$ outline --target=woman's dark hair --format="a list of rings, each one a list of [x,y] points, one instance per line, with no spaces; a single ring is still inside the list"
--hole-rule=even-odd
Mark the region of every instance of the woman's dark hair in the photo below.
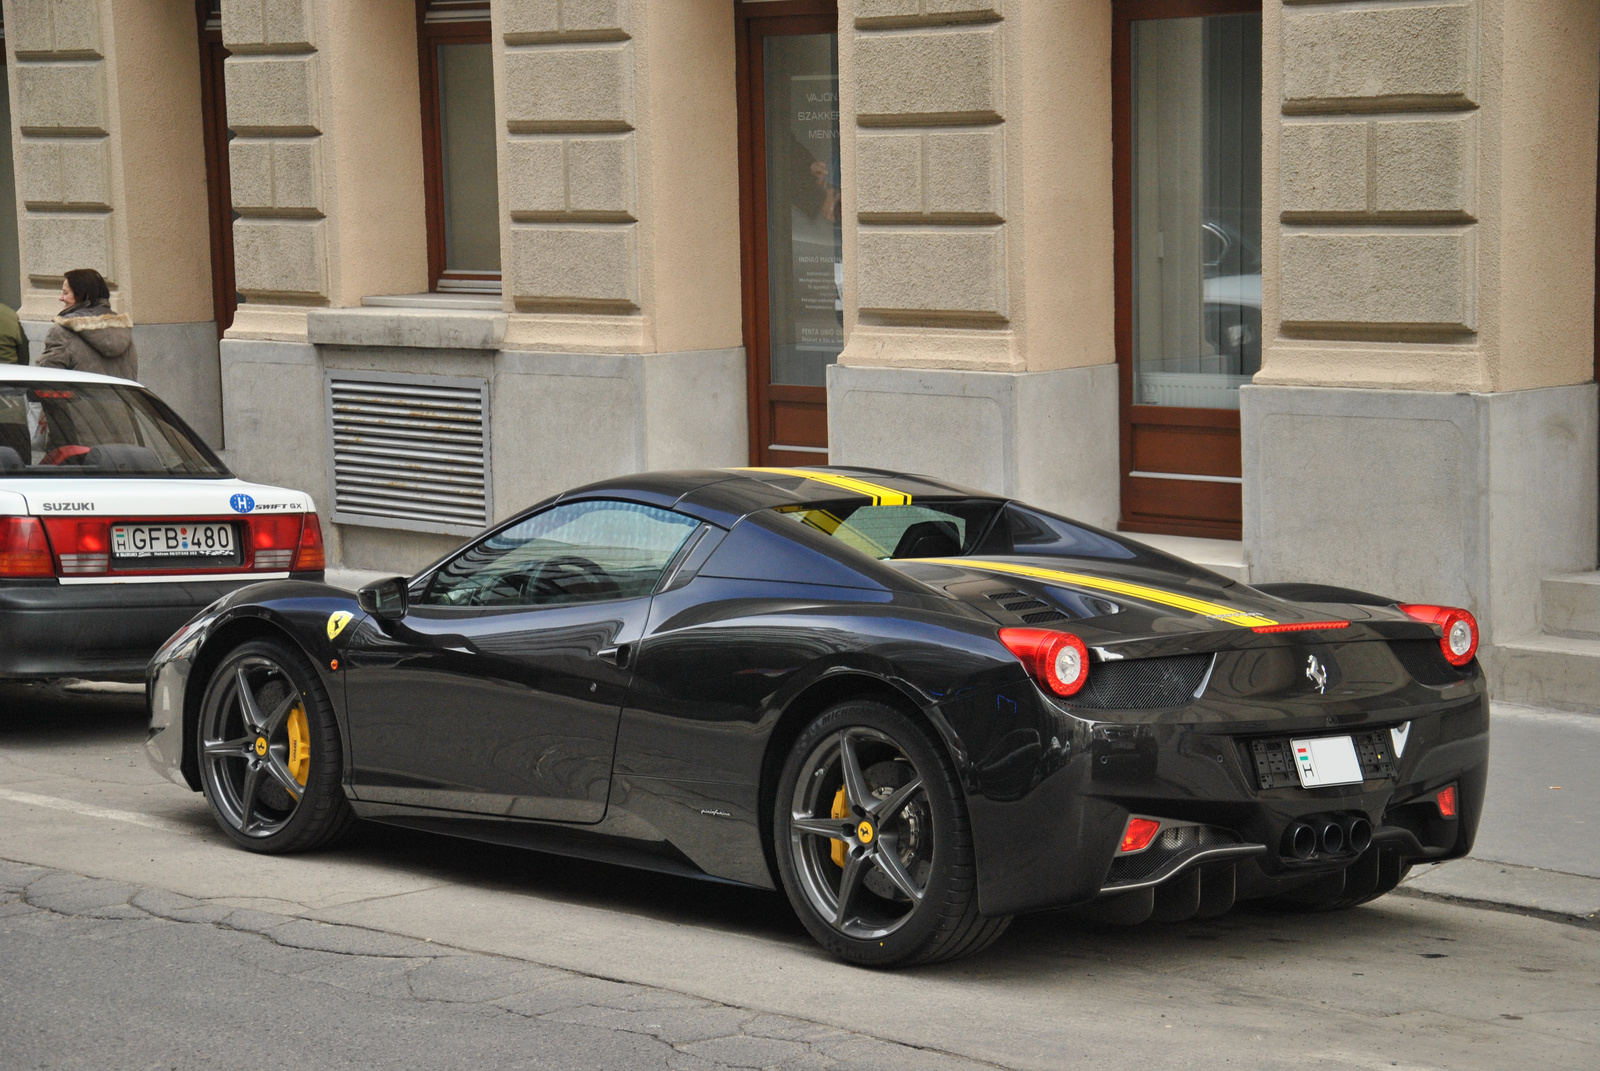
[[[76,300],[75,306],[109,304],[109,291],[106,281],[97,270],[90,268],[65,271],[65,278]]]

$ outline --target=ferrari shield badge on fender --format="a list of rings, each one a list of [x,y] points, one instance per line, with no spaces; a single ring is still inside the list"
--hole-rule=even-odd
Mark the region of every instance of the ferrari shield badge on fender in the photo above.
[[[353,615],[348,611],[337,611],[330,615],[326,627],[327,635],[330,640],[335,639],[349,623]]]

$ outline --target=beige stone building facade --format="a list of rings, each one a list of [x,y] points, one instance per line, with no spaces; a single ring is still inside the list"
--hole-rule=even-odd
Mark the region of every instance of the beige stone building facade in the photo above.
[[[1005,493],[1173,546],[1254,580],[1316,580],[1475,609],[1503,695],[1574,705],[1600,701],[1600,601],[1596,567],[1596,133],[1600,110],[1600,8],[1587,0],[585,0],[2,0],[17,230],[14,287],[30,336],[43,337],[65,269],[96,266],[138,325],[142,374],[248,477],[306,488],[320,503],[332,561],[360,570],[414,569],[481,527],[573,484],[647,468],[824,463],[912,469]]]

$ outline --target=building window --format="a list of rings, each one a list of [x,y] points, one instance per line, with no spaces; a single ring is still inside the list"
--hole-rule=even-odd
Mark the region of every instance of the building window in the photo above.
[[[1260,76],[1261,18],[1254,12],[1197,17],[1141,19],[1131,25],[1133,200],[1133,271],[1136,404],[1238,409],[1238,388],[1260,368],[1261,316],[1260,191],[1261,171]]]
[[[501,293],[500,231],[493,64],[488,3],[483,0],[417,0],[430,282],[435,291]]]

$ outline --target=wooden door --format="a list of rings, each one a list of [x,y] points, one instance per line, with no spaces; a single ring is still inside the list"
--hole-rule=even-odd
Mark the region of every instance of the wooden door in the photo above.
[[[811,465],[828,463],[825,373],[842,348],[842,235],[838,115],[837,12],[833,0],[783,0],[736,4],[739,96],[744,335],[748,354],[750,458],[757,465]]]
[[[203,132],[206,166],[214,315],[219,336],[232,324],[238,302],[236,286],[233,233],[234,210],[232,205],[229,163],[229,142],[232,136],[228,127],[223,60],[230,54],[221,41],[221,0],[197,0],[196,11],[198,26]]]
[[[1238,387],[1259,369],[1261,344],[1260,165],[1261,34],[1259,0],[1115,0],[1113,27],[1116,337],[1121,383],[1122,530],[1230,539],[1240,539],[1242,516]]]

